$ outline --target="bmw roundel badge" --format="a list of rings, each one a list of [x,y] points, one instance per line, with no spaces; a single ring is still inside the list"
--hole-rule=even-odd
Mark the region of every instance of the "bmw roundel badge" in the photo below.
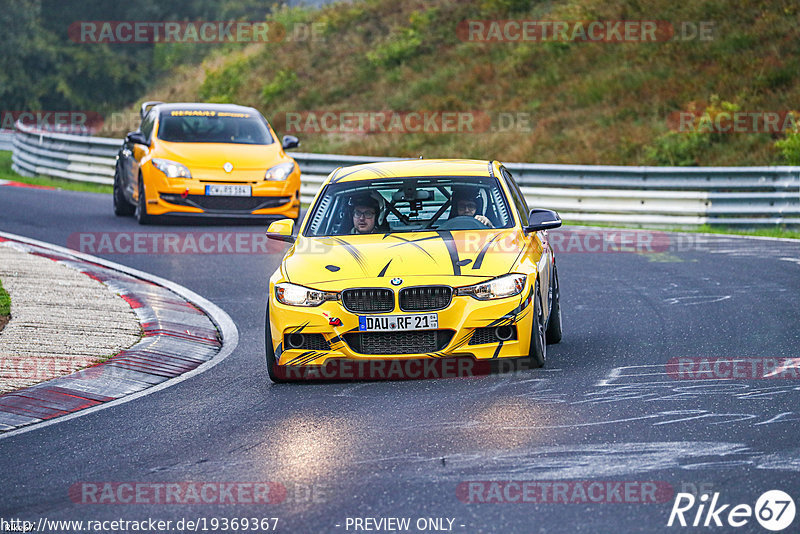
[[[395,286],[399,286],[404,281],[400,278],[394,278],[391,280],[391,284]]]

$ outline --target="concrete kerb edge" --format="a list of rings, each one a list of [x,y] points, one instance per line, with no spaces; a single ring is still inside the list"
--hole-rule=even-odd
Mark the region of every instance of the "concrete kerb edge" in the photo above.
[[[93,413],[100,410],[113,407],[159,391],[202,373],[212,368],[229,356],[238,345],[239,337],[238,329],[230,316],[215,304],[181,285],[151,274],[107,260],[41,241],[0,231],[0,237],[39,247],[72,257],[78,260],[99,265],[166,288],[200,308],[218,328],[222,339],[222,348],[212,359],[185,373],[138,392],[88,408],[0,434],[1,440]]]

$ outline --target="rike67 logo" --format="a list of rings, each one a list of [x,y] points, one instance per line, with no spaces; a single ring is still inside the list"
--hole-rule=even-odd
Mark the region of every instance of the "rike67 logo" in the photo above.
[[[674,525],[685,527],[689,526],[696,527],[741,527],[748,524],[754,517],[763,528],[772,531],[782,531],[791,525],[795,517],[796,510],[794,500],[786,493],[779,490],[771,490],[762,494],[757,500],[753,508],[748,504],[723,504],[719,502],[720,493],[716,492],[711,496],[704,494],[697,498],[689,493],[677,493],[667,524],[668,528]]]

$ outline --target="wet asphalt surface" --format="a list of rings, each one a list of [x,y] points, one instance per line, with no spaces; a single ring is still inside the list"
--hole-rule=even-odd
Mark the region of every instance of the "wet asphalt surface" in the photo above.
[[[565,336],[560,345],[550,345],[545,369],[464,379],[273,385],[264,366],[264,305],[268,278],[282,254],[119,254],[104,252],[97,255],[180,283],[225,309],[239,329],[240,344],[228,358],[209,371],[151,395],[75,419],[0,440],[0,518],[101,520],[124,519],[190,520],[220,518],[278,518],[279,532],[354,532],[353,518],[410,518],[409,532],[447,530],[454,532],[651,532],[701,529],[666,527],[677,492],[701,489],[719,493],[719,503],[754,505],[763,492],[776,488],[800,498],[799,381],[796,373],[780,379],[692,380],[667,372],[672,358],[800,358],[800,243],[718,237],[666,236],[671,245],[656,252],[585,252],[577,245],[558,254]],[[110,195],[0,187],[0,230],[66,246],[81,232],[169,232],[198,231],[261,234],[264,226],[140,226],[131,218],[113,217]],[[273,504],[82,504],[69,489],[83,483],[265,482],[277,482],[287,489],[284,500]],[[652,483],[665,490],[651,503],[630,495],[625,502],[580,502],[580,495],[549,502],[464,502],[490,499],[500,485],[469,486],[476,481],[568,482],[586,488],[591,482]],[[764,531],[754,517],[736,532]],[[697,505],[685,514],[694,521]],[[728,525],[711,530],[731,531]]]

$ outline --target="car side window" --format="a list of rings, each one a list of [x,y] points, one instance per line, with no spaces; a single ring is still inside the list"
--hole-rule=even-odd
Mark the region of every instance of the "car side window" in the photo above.
[[[521,221],[523,226],[528,225],[528,219],[529,209],[526,200],[519,187],[505,167],[501,167],[501,172],[510,191]]]
[[[151,137],[154,126],[156,115],[154,109],[151,109],[142,121],[140,129],[145,138],[149,142],[151,139]]]

